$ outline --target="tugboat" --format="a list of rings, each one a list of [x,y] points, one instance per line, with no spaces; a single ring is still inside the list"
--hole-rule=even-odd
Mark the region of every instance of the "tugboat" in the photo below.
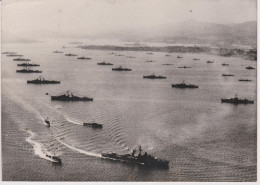
[[[146,153],[142,154],[142,149],[140,145],[139,150],[139,152],[136,156],[136,149],[133,150],[131,154],[126,154],[120,155],[113,152],[109,153],[101,153],[101,156],[106,159],[114,160],[118,161],[127,162],[133,164],[135,164],[149,168],[156,168],[165,169],[169,169],[169,160],[164,160],[160,159]]]
[[[184,57],[178,56],[176,57],[178,58],[182,58]]]
[[[234,76],[236,75],[230,74],[222,74],[222,76]]]
[[[23,57],[23,55],[13,54],[9,54],[5,56],[9,57]]]
[[[102,63],[97,63],[97,65],[114,65],[112,63],[100,62]]]
[[[17,64],[17,66],[28,67],[38,67],[41,65],[37,64],[25,63],[21,63],[23,64]]]
[[[53,53],[63,53],[65,52],[59,51],[53,51]]]
[[[93,101],[93,98],[83,97],[79,97],[74,95],[72,92],[68,91],[67,92],[60,95],[55,96],[51,96],[51,100],[62,101]]]
[[[119,68],[112,68],[112,71],[132,71],[132,69],[126,68],[122,68],[122,66],[117,67]]]
[[[245,79],[239,79],[239,81],[245,81],[248,82],[253,80]]]
[[[199,60],[201,59],[195,58],[192,59],[195,60]]]
[[[42,73],[42,71],[36,70],[32,70],[27,67],[23,68],[25,69],[20,70],[16,70],[17,73]]]
[[[229,66],[229,64],[223,63],[222,66]]]
[[[68,53],[70,54],[65,54],[65,56],[76,56],[78,55],[74,54]]]
[[[214,63],[214,60],[210,61],[212,60],[208,60],[207,63]]]
[[[162,76],[157,76],[153,74],[152,75],[144,76],[143,77],[143,78],[154,79],[166,79],[166,77]]]
[[[17,58],[13,59],[13,61],[30,61],[30,59]]]
[[[239,104],[254,104],[254,101],[253,101],[246,99],[241,99],[237,98],[237,96],[236,94],[234,98],[225,99],[221,99],[221,103],[231,103],[236,105]]]
[[[255,69],[255,68],[251,66],[247,66],[249,67],[246,67],[246,69],[250,70]]]
[[[188,68],[192,68],[190,67],[185,66],[181,67],[177,67],[180,68],[186,68],[184,69]]]
[[[161,64],[164,65],[174,65],[172,64]]]
[[[156,62],[152,60],[147,60],[149,61],[145,61],[148,62]]]
[[[81,57],[80,57],[76,59],[85,60],[90,60],[92,58],[84,57],[85,56]]]
[[[198,88],[199,86],[191,84],[187,84],[183,81],[182,83],[178,84],[172,84],[172,88]]]
[[[83,123],[83,126],[86,126],[94,128],[103,128],[103,125],[102,124],[98,124],[98,123],[93,122],[91,123]]]
[[[48,124],[45,126],[50,127],[50,121],[47,119],[49,118],[45,119],[45,123]]]
[[[28,79],[27,84],[60,84],[60,81],[51,80],[47,80],[45,79],[41,76],[40,75],[37,79],[33,80],[29,80]]]

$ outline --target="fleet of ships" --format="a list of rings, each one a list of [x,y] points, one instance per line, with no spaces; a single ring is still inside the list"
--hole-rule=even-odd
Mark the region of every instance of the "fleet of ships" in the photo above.
[[[102,158],[112,160],[120,161],[143,166],[151,168],[157,168],[168,169],[170,160],[163,160],[150,155],[146,152],[142,153],[142,149],[140,145],[138,154],[136,149],[134,149],[131,154],[118,154],[113,152],[107,153],[101,153]],[[83,101],[93,101],[93,99],[85,96],[79,96],[69,91],[65,92],[55,96],[51,96],[51,101],[64,101],[68,102]],[[39,67],[39,64],[25,63],[21,63],[16,65],[19,67],[24,67],[24,69],[16,70],[17,73],[43,73],[39,70],[33,70],[28,67]],[[229,103],[237,105],[240,104],[253,104],[254,101],[246,99],[239,99],[236,94],[234,98],[221,99],[221,103]],[[28,80],[26,84],[60,84],[60,81],[54,80],[47,80],[41,76],[33,80]],[[183,83],[171,84],[172,88],[178,88],[183,89],[188,88],[195,89],[200,87],[197,85],[191,84],[187,84],[183,81]],[[55,150],[52,154],[46,154],[46,157],[50,158],[53,164],[61,165],[62,161],[59,157],[55,155]],[[88,122],[81,124],[86,127],[90,127],[94,129],[102,129],[104,125],[94,122]],[[152,75],[143,76],[143,78],[150,79],[166,79],[166,76],[152,74]],[[11,57],[22,57],[23,55],[18,54],[14,52],[4,52],[1,54],[6,54],[6,56]],[[120,67],[112,68],[112,71],[131,71],[133,69]],[[16,58],[12,61],[27,62],[31,59]],[[50,127],[52,123],[47,118],[43,121],[45,121],[47,127]],[[102,62],[101,63],[97,63],[97,65],[113,65],[112,63]],[[76,59],[83,60],[89,60],[92,58],[86,57],[80,57]],[[250,79],[239,79],[239,81],[250,82]],[[64,56],[76,56],[78,55],[69,53]],[[256,68],[249,66],[245,69],[251,70]],[[235,76],[232,74],[222,74],[222,76]],[[63,53],[65,52],[59,51],[53,51],[53,53]],[[207,63],[214,63],[214,60],[208,60]],[[192,68],[187,66],[181,66],[180,68]],[[153,55],[153,52],[148,52],[147,55]],[[222,66],[229,66],[229,64],[223,63]],[[109,54],[115,54],[115,56],[124,56],[114,53]],[[178,56],[177,55],[178,60],[184,57]],[[152,59],[145,62],[154,62]],[[193,60],[201,60],[198,58],[193,58]],[[166,64],[161,65],[174,65],[173,64]],[[170,55],[166,54],[165,56],[169,57]],[[130,58],[136,58],[134,57],[127,57]],[[45,94],[48,95],[48,93]]]

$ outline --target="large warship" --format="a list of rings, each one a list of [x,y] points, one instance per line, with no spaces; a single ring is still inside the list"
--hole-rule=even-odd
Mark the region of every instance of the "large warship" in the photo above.
[[[9,57],[23,57],[23,55],[15,54],[9,54],[5,56]]]
[[[42,73],[42,71],[38,70],[32,70],[27,67],[25,67],[25,68],[20,70],[16,70],[17,73]]]
[[[126,68],[122,68],[122,66],[117,67],[119,68],[112,68],[112,71],[132,71],[132,69]]]
[[[162,76],[157,76],[153,74],[152,75],[144,76],[143,77],[143,78],[154,79],[166,79],[166,77]]]
[[[199,86],[191,84],[187,84],[183,81],[182,83],[178,84],[172,84],[172,87],[175,88],[198,88]]]
[[[149,168],[154,168],[169,169],[169,160],[164,160],[160,159],[148,154],[147,152],[144,152],[144,154],[142,154],[142,149],[140,145],[139,149],[139,153],[137,154],[136,155],[136,150],[134,149],[131,154],[122,154],[124,155],[117,154],[113,152],[109,153],[101,153],[101,156],[104,158],[118,161],[127,162],[133,164],[135,164]]]
[[[100,62],[102,63],[97,63],[97,65],[114,65],[112,63]]]
[[[239,99],[236,94],[234,98],[222,99],[221,98],[221,103],[226,103],[237,104],[235,105],[240,104],[254,104],[254,101],[246,99]]]
[[[83,97],[75,96],[72,92],[68,91],[65,93],[60,94],[62,95],[52,96],[51,95],[51,100],[62,101],[93,101],[93,98]]]
[[[92,58],[86,57],[82,56],[84,57],[80,57],[76,59],[85,60],[90,60]]]
[[[41,76],[36,79],[34,80],[28,80],[27,83],[30,84],[60,84],[60,81],[51,80],[47,80]]]
[[[250,70],[255,69],[255,68],[251,66],[247,66],[249,67],[246,67],[246,69]]]
[[[12,60],[14,61],[30,61],[30,59],[19,58],[15,58],[15,59]]]
[[[78,55],[74,54],[68,53],[70,54],[65,54],[65,56],[76,56]]]
[[[17,64],[17,66],[24,67],[38,67],[41,65],[37,64],[25,63],[21,63],[23,64]]]

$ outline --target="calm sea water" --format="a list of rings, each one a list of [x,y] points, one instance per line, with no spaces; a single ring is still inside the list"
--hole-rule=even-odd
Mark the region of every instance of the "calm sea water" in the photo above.
[[[31,59],[31,63],[36,63],[42,65],[36,69],[42,70],[43,74],[24,74],[14,72],[19,68],[12,58],[2,55],[2,131],[3,165],[3,180],[78,181],[256,181],[256,70],[245,70],[246,66],[250,65],[256,68],[256,62],[237,58],[231,58],[202,54],[186,54],[173,53],[168,57],[159,52],[149,55],[144,52],[123,52],[112,51],[125,56],[110,55],[111,51],[84,50],[77,48],[69,48],[61,49],[62,45],[58,44],[40,43],[36,44],[4,44],[2,51],[14,51]],[[100,157],[101,152],[109,152],[124,153],[129,152],[140,145],[147,152],[161,158],[170,160],[170,170],[149,169],[113,161],[105,160]],[[70,90],[77,94],[94,98],[94,102],[55,102],[50,100],[50,95],[55,95]],[[221,98],[231,98],[236,94],[242,98],[247,98],[255,101],[254,105],[234,105],[221,103]],[[40,85],[26,84],[27,80],[34,79],[41,75],[48,80],[60,80],[62,84],[54,85]],[[44,155],[58,146],[57,152],[63,162],[62,166],[54,166]],[[183,81],[199,85],[199,89],[179,89],[171,88],[171,83],[179,83]],[[51,53],[56,50],[78,54],[78,56],[92,57],[92,60],[77,60],[77,57],[66,57],[63,53],[59,54]],[[87,127],[83,127],[81,123],[95,121],[103,125],[103,130],[97,130]],[[167,79],[158,80],[143,79],[143,75],[153,74],[167,76]],[[133,69],[129,72],[119,72],[110,69],[119,65]],[[46,127],[44,120],[47,116],[53,124],[50,128]],[[113,66],[100,66],[96,64],[103,61],[113,63]],[[232,73],[235,77],[223,77],[221,73]],[[253,82],[238,82],[240,78],[251,79]],[[178,69],[184,65],[193,67],[189,69]],[[212,64],[205,63],[208,59],[216,61]],[[224,62],[231,66],[221,66]],[[178,54],[184,57],[177,60]],[[192,58],[199,58],[199,61],[193,61]],[[148,59],[156,62],[147,63]],[[169,66],[163,65],[167,63],[174,64]],[[126,58],[131,55],[137,58]]]

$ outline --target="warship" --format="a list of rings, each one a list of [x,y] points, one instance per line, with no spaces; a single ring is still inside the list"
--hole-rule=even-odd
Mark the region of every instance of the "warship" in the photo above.
[[[93,101],[93,98],[83,97],[75,96],[72,92],[68,91],[65,93],[63,93],[59,95],[55,96],[51,96],[51,100],[62,101]]]
[[[114,55],[117,56],[125,56],[121,54],[116,54],[118,55]]]
[[[229,66],[229,64],[223,63],[222,66]]]
[[[65,54],[65,56],[76,56],[78,55],[74,54],[68,53],[70,54]]]
[[[65,52],[59,51],[53,51],[53,53],[63,53]]]
[[[25,67],[38,67],[41,65],[37,64],[25,63],[20,63],[22,64],[17,64],[17,66],[22,67],[20,66]]]
[[[86,126],[94,128],[103,128],[103,125],[102,124],[98,124],[98,123],[93,122],[91,123],[83,123],[83,126]]]
[[[245,81],[248,82],[253,80],[245,79],[240,79],[237,81]]]
[[[112,63],[100,62],[102,63],[97,63],[97,65],[114,65]]]
[[[45,79],[41,76],[40,75],[37,79],[33,80],[29,80],[28,79],[27,84],[60,84],[60,81],[48,80]]]
[[[240,104],[254,104],[254,101],[253,101],[246,99],[239,99],[237,96],[236,94],[234,98],[225,99],[221,99],[221,103],[226,103],[237,104],[235,105]]]
[[[210,61],[212,60],[208,60],[207,63],[214,63],[214,60]]]
[[[167,54],[164,56],[168,57],[172,55]]]
[[[153,55],[153,53],[149,52],[145,54]]]
[[[156,62],[152,60],[147,60],[149,61],[145,61],[148,62]]]
[[[23,55],[15,54],[9,54],[5,56],[9,57],[23,57]]]
[[[122,68],[122,66],[117,67],[119,68],[112,68],[112,71],[132,71],[132,69],[126,68]]]
[[[30,59],[17,58],[13,59],[13,61],[30,61]]]
[[[140,145],[139,149],[139,153],[137,155],[136,153],[136,149],[133,150],[131,154],[122,154],[124,155],[117,154],[113,152],[109,153],[101,153],[102,158],[108,159],[116,161],[126,162],[132,164],[134,164],[150,168],[169,169],[169,160],[164,160],[160,159],[148,154],[147,152],[144,152],[144,154],[142,154],[142,149]]]
[[[132,56],[128,56],[125,58],[135,58],[137,57]]]
[[[8,52],[2,52],[2,54],[7,54],[11,55],[12,54],[16,54],[16,52],[10,52],[6,51]]]
[[[30,69],[26,66],[25,68],[20,70],[16,70],[17,73],[42,73],[42,71],[36,70],[32,70]]]
[[[222,76],[234,76],[236,75],[230,74],[222,74]]]
[[[161,64],[164,65],[174,65],[172,64]]]
[[[162,76],[157,76],[153,74],[152,75],[144,76],[143,77],[143,78],[154,79],[166,79],[166,77]]]
[[[184,57],[178,56],[176,57],[178,58],[182,58]]]
[[[246,67],[246,69],[250,70],[255,69],[255,68],[251,66],[247,66],[249,67]]]
[[[177,67],[180,68],[186,68],[184,69],[188,68],[192,68],[190,67],[185,66],[181,67]]]
[[[92,58],[84,57],[80,57],[76,59],[85,60],[90,60]]]
[[[198,88],[199,86],[191,84],[187,84],[183,81],[182,83],[178,84],[172,84],[172,88]]]
[[[192,59],[195,60],[199,60],[201,59],[195,58]]]

